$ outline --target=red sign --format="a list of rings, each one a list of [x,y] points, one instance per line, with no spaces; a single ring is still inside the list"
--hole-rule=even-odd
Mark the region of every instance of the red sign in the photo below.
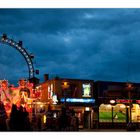
[[[116,103],[132,103],[132,100],[126,99],[118,99],[117,98]]]
[[[136,100],[136,103],[140,104],[140,100]]]

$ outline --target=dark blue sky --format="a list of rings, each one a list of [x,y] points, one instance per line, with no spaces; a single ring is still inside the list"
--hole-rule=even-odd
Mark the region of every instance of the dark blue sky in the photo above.
[[[6,33],[11,38],[17,41],[22,39],[24,47],[28,49],[27,50],[35,55],[35,67],[40,70],[39,78],[43,79],[43,74],[49,73],[51,77],[57,76],[71,78],[75,78],[99,80],[118,81],[127,81],[140,82],[140,59],[139,61],[140,53],[140,9],[100,9],[94,8],[92,9],[0,9],[0,34]],[[28,69],[24,59],[17,50],[1,44],[0,51],[0,79],[17,80],[22,77],[28,77]]]

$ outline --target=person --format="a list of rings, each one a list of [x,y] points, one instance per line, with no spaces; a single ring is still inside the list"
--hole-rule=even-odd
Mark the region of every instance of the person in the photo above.
[[[35,112],[35,108],[33,108],[32,113],[31,126],[31,130],[35,131],[39,128],[37,128],[37,124],[36,121],[37,123],[37,118]]]
[[[48,131],[52,130],[52,125],[53,121],[52,112],[48,112],[47,115],[46,123],[46,127]]]
[[[68,125],[68,115],[66,113],[66,108],[62,108],[62,110],[61,114],[59,118],[59,130],[62,131],[68,131],[66,129]]]
[[[6,121],[8,117],[7,118],[6,110],[5,110],[3,102],[0,101],[0,131],[7,131],[7,125]]]
[[[18,131],[18,113],[17,106],[14,104],[12,104],[12,109],[10,114],[9,127],[10,131]]]
[[[54,122],[54,127],[53,131],[59,131],[59,121],[57,116],[56,118],[54,118],[53,124]]]
[[[72,113],[71,119],[71,123],[72,131],[78,131],[79,129],[79,121],[78,117],[75,116],[75,113],[73,109],[72,111],[71,115]]]
[[[41,131],[42,127],[42,117],[40,113],[37,115],[37,121],[38,131]]]
[[[24,119],[25,117],[23,111],[23,107],[21,105],[18,112],[18,121],[17,119],[18,123],[18,131],[24,131],[25,130],[24,128],[25,122],[24,124]]]
[[[24,120],[23,119],[24,122],[24,131],[31,131],[31,126],[29,117],[29,113],[27,111],[25,107],[23,109],[23,114],[24,118],[23,116]]]

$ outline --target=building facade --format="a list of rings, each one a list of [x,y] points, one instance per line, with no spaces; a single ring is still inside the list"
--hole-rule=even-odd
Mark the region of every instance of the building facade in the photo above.
[[[57,116],[57,112],[58,114],[64,106],[69,109],[74,110],[76,116],[78,117],[79,121],[79,128],[92,128],[94,124],[93,121],[94,119],[95,121],[95,116],[96,116],[94,111],[95,106],[94,89],[93,87],[94,83],[92,80],[72,79],[66,79],[60,78],[48,79],[48,75],[46,76],[45,77],[45,81],[37,86],[36,88],[41,89],[41,93],[42,93],[41,97],[41,101],[43,102],[47,102],[48,105],[52,107],[50,108],[54,111],[55,115],[53,116]]]
[[[140,117],[140,105],[139,107],[140,101],[140,84],[138,83],[134,83],[116,82],[98,81],[94,83],[94,87],[96,99],[96,101],[98,105],[98,119],[99,127],[103,127],[107,127],[107,124],[111,129],[113,125],[114,126],[119,127],[119,125],[122,125],[122,127],[126,128],[126,125],[130,122],[138,124],[137,126],[139,127]]]

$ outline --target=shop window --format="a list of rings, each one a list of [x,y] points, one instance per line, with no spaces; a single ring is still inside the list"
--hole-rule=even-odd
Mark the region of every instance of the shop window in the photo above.
[[[131,113],[132,111],[132,122],[140,122],[140,106],[137,104],[133,104],[132,109]]]
[[[113,120],[114,124],[116,122],[126,122],[127,114],[125,105],[121,104],[116,104],[118,105],[113,106],[110,104],[101,104],[99,108],[99,122],[112,122],[112,112],[113,114]]]

